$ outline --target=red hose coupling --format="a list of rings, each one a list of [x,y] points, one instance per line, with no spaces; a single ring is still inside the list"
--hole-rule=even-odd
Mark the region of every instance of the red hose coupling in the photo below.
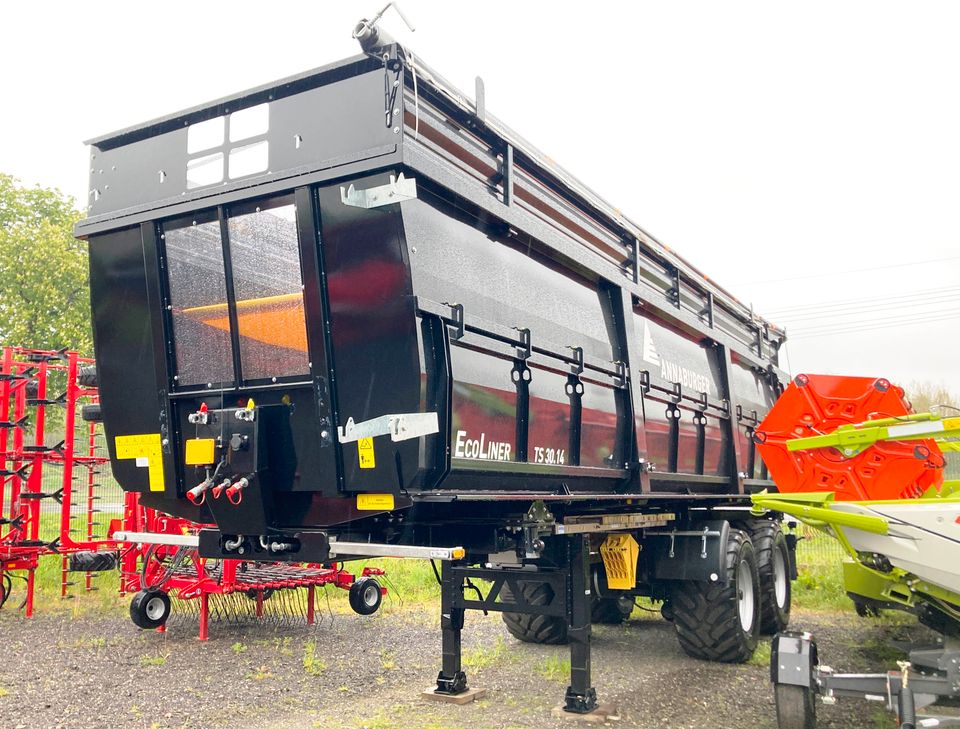
[[[230,483],[230,479],[226,479],[217,486],[212,489],[212,494],[214,498],[218,498],[225,489],[229,487]]]
[[[193,488],[187,491],[186,494],[187,499],[192,503],[196,505],[202,504],[205,498],[205,493],[213,484],[213,480],[208,478]]]
[[[246,477],[239,479],[239,480],[226,489],[226,495],[228,500],[235,505],[239,504],[242,499],[242,490],[249,486],[249,481]]]

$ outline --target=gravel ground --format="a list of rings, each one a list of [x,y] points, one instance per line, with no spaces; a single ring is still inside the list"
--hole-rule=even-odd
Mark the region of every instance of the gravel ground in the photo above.
[[[439,665],[440,639],[438,615],[432,606],[404,606],[364,618],[350,614],[327,615],[320,627],[271,630],[255,626],[212,625],[209,642],[196,641],[196,624],[176,623],[166,634],[139,631],[123,616],[48,614],[29,620],[10,610],[0,614],[0,725],[5,729],[153,727],[341,727],[379,729],[390,727],[571,727],[579,724],[551,717],[551,709],[560,702],[566,683],[566,648],[523,644],[508,636],[498,616],[469,613],[463,638],[471,685],[488,689],[487,697],[466,707],[426,702],[418,695],[434,681]],[[624,626],[598,626],[594,631],[593,676],[601,701],[615,704],[622,718],[611,726],[665,729],[776,728],[767,665],[720,665],[689,659],[678,648],[671,625],[656,618],[631,620]],[[876,670],[893,665],[888,650],[879,648],[893,633],[918,632],[914,627],[893,628],[849,615],[795,611],[793,625],[816,632],[823,661],[842,670]],[[875,705],[848,700],[832,707],[820,707],[820,728],[890,727]]]

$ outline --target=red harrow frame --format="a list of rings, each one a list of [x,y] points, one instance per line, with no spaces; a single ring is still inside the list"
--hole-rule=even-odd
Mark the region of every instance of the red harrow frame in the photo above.
[[[362,616],[375,613],[387,591],[376,578],[385,574],[381,568],[364,567],[359,577],[345,570],[340,563],[320,564],[261,563],[234,559],[213,560],[198,556],[196,533],[201,525],[143,508],[141,515],[146,532],[130,533],[117,530],[111,533],[120,540],[135,542],[138,546],[123,553],[121,560],[121,591],[136,592],[130,607],[131,620],[140,628],[164,630],[172,608],[171,596],[185,607],[194,606],[199,620],[199,640],[208,640],[211,614],[231,620],[245,615],[261,620],[287,617],[292,613],[305,614],[307,626],[315,624],[316,606],[316,589],[330,585],[349,591],[351,608]]]
[[[79,433],[77,414],[82,404],[94,405],[98,403],[93,362],[75,352],[36,350],[10,346],[3,348],[0,363],[0,606],[8,599],[12,581],[9,573],[26,570],[25,613],[30,618],[34,610],[36,572],[40,557],[55,554],[61,557],[61,597],[67,597],[70,555],[95,552],[116,552],[117,543],[94,536],[98,509],[97,477],[109,459],[98,453],[96,423],[90,422]],[[53,445],[47,441],[48,408],[64,407],[64,438]],[[93,571],[86,571],[85,586],[88,591],[93,589]],[[51,476],[54,466],[61,468],[61,477],[51,484]],[[53,510],[40,507],[49,500],[57,502],[59,506]],[[63,388],[62,394],[50,396],[52,384]],[[123,498],[128,506],[133,501],[128,495]]]

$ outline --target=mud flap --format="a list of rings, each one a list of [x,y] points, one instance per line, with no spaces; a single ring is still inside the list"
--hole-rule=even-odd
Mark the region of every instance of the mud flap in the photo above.
[[[691,580],[713,582],[726,579],[725,558],[730,529],[729,521],[720,519],[696,522],[687,529],[656,532],[650,540],[649,554],[652,561],[655,580]]]
[[[814,673],[818,664],[817,647],[814,637],[811,633],[787,631],[778,634],[772,639],[770,664],[771,680],[774,684],[793,685],[815,690]]]

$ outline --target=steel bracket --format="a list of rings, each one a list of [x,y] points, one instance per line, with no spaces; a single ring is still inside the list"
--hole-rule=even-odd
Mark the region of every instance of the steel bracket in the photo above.
[[[341,186],[340,190],[342,203],[346,205],[366,209],[375,208],[390,204],[398,203],[417,198],[416,180],[412,178],[407,179],[401,172],[397,178],[391,175],[389,184],[373,187],[361,190],[355,188],[353,184],[346,188]]]
[[[352,417],[347,420],[346,425],[338,428],[338,439],[341,444],[353,442],[363,439],[389,434],[394,442],[404,441],[439,432],[439,424],[437,412],[421,413],[391,414],[378,417],[359,423],[355,423]]]

